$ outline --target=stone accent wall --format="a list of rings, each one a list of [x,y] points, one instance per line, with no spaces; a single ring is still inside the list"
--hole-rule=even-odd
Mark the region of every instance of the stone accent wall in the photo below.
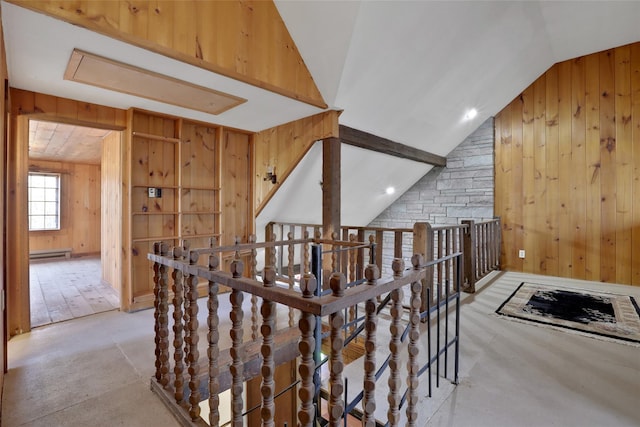
[[[458,224],[461,220],[468,219],[479,221],[492,219],[494,215],[494,129],[493,118],[489,118],[447,156],[447,166],[432,169],[406,192],[369,224],[369,227],[402,228],[412,228],[415,222],[429,222],[432,226]],[[412,236],[408,235],[403,240],[403,252],[409,255],[412,251]],[[393,250],[393,237],[391,233],[385,233],[384,247]],[[392,253],[385,253],[383,259],[385,274],[391,270],[386,267],[391,263]],[[407,256],[405,261],[409,267]]]

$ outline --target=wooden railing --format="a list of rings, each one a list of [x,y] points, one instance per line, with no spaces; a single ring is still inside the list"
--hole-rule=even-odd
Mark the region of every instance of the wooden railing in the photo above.
[[[427,262],[420,253],[411,257],[412,268],[406,269],[400,257],[392,263],[393,276],[382,280],[376,263],[358,264],[356,251],[362,251],[371,260],[375,260],[375,243],[299,238],[289,234],[288,239],[199,249],[171,248],[162,243],[154,244],[154,253],[148,255],[154,270],[156,366],[152,387],[184,425],[205,425],[200,416],[200,402],[208,397],[209,413],[205,415],[213,427],[220,424],[219,393],[231,389],[231,426],[243,426],[243,383],[258,374],[262,377],[260,413],[263,425],[273,425],[275,411],[273,379],[274,367],[294,358],[298,360],[298,424],[311,427],[319,419],[322,382],[319,372],[324,363],[320,356],[321,322],[329,328],[330,351],[327,357],[329,376],[324,388],[328,397],[329,424],[336,426],[350,413],[359,412],[364,425],[386,419],[389,426],[418,425],[418,388],[420,375],[426,375],[430,396],[432,372],[436,377],[436,386],[441,376],[449,377],[454,384],[458,381],[459,329],[459,291],[462,278],[462,253],[458,252]],[[350,397],[346,392],[344,373],[343,349],[356,335],[364,340],[364,371],[352,377],[363,378],[362,392]],[[199,351],[197,288],[200,280],[208,282],[206,353],[202,358]],[[430,288],[423,289],[423,285],[443,263],[457,266],[445,287],[435,282],[435,288],[444,290],[433,299]],[[248,254],[249,270],[257,264],[255,257],[258,249],[266,249],[265,264],[260,280],[256,280],[254,270],[246,278],[241,254]],[[279,305],[289,308],[288,322],[297,317],[297,327],[276,329],[275,324]],[[390,342],[382,342],[377,331],[379,312],[388,309]],[[321,256],[323,252],[331,257],[331,271],[327,289],[322,289],[318,280],[327,270]],[[246,293],[252,295],[251,326],[245,327],[242,296]],[[273,261],[285,247],[288,252],[287,275],[282,275]],[[220,313],[220,286],[231,288],[228,313]],[[220,254],[231,251],[235,254],[228,272],[219,271]],[[378,379],[385,371],[388,376],[389,392],[383,397],[376,393]],[[228,340],[220,337],[221,315],[228,315],[231,327]],[[364,314],[346,322],[353,307],[364,306]],[[402,309],[404,288],[410,291],[407,310]],[[376,361],[377,347],[389,356],[383,361]],[[380,407],[389,402],[382,418],[376,409],[376,402]],[[261,300],[261,322],[257,317],[257,298]],[[291,274],[297,253],[299,273]],[[354,277],[363,279],[348,281],[345,269]],[[406,369],[402,369],[400,361],[406,361]],[[252,339],[244,341],[250,330]],[[170,304],[174,315],[169,318]],[[408,311],[408,321],[402,317]],[[448,369],[453,364],[451,377]]]
[[[500,251],[501,237],[500,220],[497,218],[489,221],[476,222],[472,220],[465,220],[459,225],[432,226],[428,223],[418,222],[411,228],[394,228],[372,227],[342,226],[340,234],[343,241],[368,241],[375,245],[373,257],[368,261],[377,265],[382,273],[392,275],[391,264],[393,259],[401,258],[408,262],[411,256],[416,253],[422,254],[427,262],[459,252],[464,254],[464,262],[461,267],[464,275],[462,290],[469,293],[475,292],[475,286],[478,281],[491,272],[500,268]],[[266,236],[270,238],[302,238],[311,234],[318,239],[322,233],[322,226],[314,224],[272,222],[266,226]],[[442,295],[445,291],[443,285],[450,282],[456,268],[455,262],[451,260],[447,263],[441,263],[432,272],[434,278],[428,278],[423,285],[430,288],[435,303],[438,294]],[[362,250],[355,254],[355,259],[348,262],[345,254],[338,264],[344,266],[341,271],[352,281],[363,278],[356,272],[361,272],[367,261]],[[347,265],[355,268],[356,276],[351,276],[345,269]],[[278,266],[283,267],[283,253],[279,253]],[[434,289],[433,283],[441,285],[442,289]]]

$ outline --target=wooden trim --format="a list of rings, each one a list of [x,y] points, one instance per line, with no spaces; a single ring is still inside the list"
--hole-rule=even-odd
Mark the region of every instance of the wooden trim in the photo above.
[[[339,131],[340,139],[342,143],[377,152],[397,157],[411,160],[435,166],[446,167],[446,157],[441,156],[399,143],[362,131],[342,125],[339,125]]]

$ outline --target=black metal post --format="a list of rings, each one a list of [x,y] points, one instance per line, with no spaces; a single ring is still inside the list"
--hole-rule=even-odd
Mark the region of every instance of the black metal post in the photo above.
[[[321,382],[318,368],[321,362],[322,327],[321,316],[316,316],[315,329],[314,333],[315,341],[315,348],[313,356],[316,368],[314,371],[314,384],[315,388],[314,401],[316,408],[316,418],[320,417],[321,410],[321,406],[319,401],[320,397],[320,392]],[[316,244],[311,246],[311,271],[317,281],[316,291],[316,296],[321,296],[323,288],[322,269],[322,245]]]

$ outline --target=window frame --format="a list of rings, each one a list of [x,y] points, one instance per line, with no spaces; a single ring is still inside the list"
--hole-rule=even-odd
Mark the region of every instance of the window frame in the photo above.
[[[61,205],[62,173],[54,172],[29,171],[27,187],[28,194],[27,198],[28,202],[28,211],[27,215],[29,232],[53,232],[62,230]],[[55,186],[56,195],[55,199],[56,213],[54,214],[47,213],[47,204],[51,204],[52,200],[48,200],[46,194],[46,190],[54,189],[54,187],[45,185],[41,186],[33,186],[31,182],[31,176],[56,177],[56,188]],[[40,214],[32,214],[32,203],[43,203],[44,213]],[[44,190],[43,200],[32,200],[32,190],[37,189]],[[36,228],[32,227],[32,217],[41,217],[43,220],[43,227]],[[56,227],[46,227],[47,219],[53,216],[56,220]]]

